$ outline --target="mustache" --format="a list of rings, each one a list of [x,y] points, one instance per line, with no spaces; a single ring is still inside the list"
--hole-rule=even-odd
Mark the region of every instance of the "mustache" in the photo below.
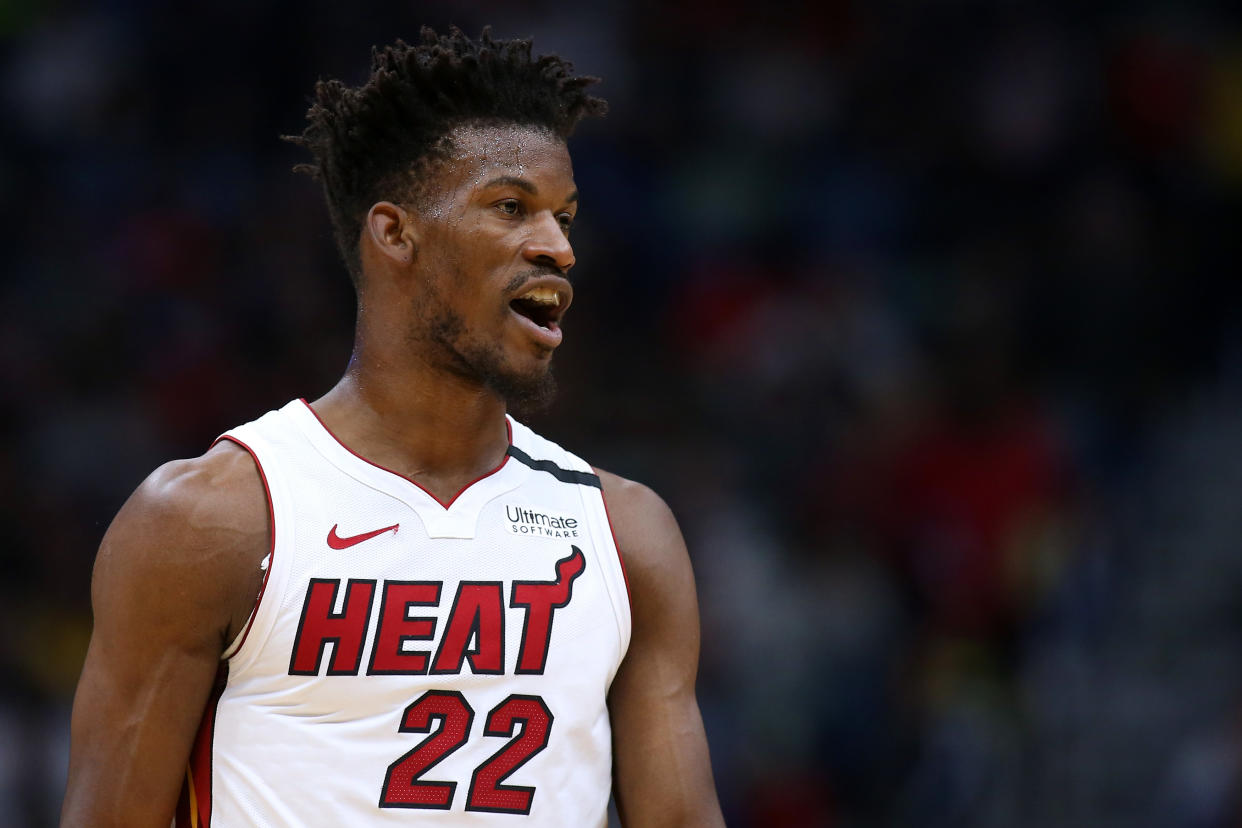
[[[516,292],[529,281],[548,275],[557,276],[569,280],[572,286],[572,280],[567,273],[553,266],[538,266],[516,273],[505,286],[504,293],[511,293]]]

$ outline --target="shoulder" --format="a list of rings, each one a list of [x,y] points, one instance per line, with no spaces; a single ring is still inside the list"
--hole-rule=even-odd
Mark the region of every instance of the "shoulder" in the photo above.
[[[609,513],[618,544],[625,549],[635,548],[639,549],[674,540],[680,541],[680,530],[669,506],[655,491],[643,484],[597,468],[603,494]]]
[[[255,593],[250,588],[261,579],[259,565],[269,550],[270,526],[266,492],[261,476],[248,452],[230,441],[221,441],[200,457],[169,462],[154,471],[128,499],[105,534],[95,564],[92,593],[97,615],[121,601],[144,595],[149,606],[165,596],[176,595],[200,607],[205,614],[219,622],[222,637],[246,619]]]
[[[251,535],[267,531],[267,502],[263,483],[253,460],[247,451],[231,441],[224,440],[218,443],[201,457],[171,461],[156,469],[137,489],[122,508],[106,537],[139,529],[163,536],[182,536],[186,539],[199,539],[217,535]],[[180,547],[175,547],[168,552],[175,555]]]
[[[662,497],[645,485],[596,468],[618,548],[624,562],[630,582],[634,610],[639,611],[653,603],[659,604],[669,600],[694,600],[694,580],[686,545],[674,514]]]

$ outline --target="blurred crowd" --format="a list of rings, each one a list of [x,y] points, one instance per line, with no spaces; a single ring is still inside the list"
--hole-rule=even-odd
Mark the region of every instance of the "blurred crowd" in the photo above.
[[[316,78],[365,79],[370,45],[415,37],[420,23],[535,37],[535,52],[559,52],[603,79],[611,115],[583,126],[571,146],[583,202],[575,232],[577,297],[558,362],[561,396],[531,424],[598,465],[653,485],[679,514],[696,566],[704,631],[700,691],[720,794],[730,826],[1228,826],[1242,819],[1242,285],[1237,273],[1242,234],[1242,12],[1225,2],[1039,3],[678,2],[337,4],[326,0],[165,4],[141,0],[24,0],[0,6],[0,627],[0,825],[54,825],[68,756],[68,709],[90,629],[89,569],[102,532],[127,495],[161,461],[200,454],[219,432],[297,396],[318,397],[342,372],[350,350],[354,303],[315,184],[289,171],[303,157],[277,136],[298,132]]]

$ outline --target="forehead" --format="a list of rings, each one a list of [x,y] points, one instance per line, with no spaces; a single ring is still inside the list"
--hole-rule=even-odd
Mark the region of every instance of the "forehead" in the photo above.
[[[573,188],[572,164],[565,142],[550,132],[536,128],[513,125],[499,126],[458,126],[448,134],[450,150],[440,169],[441,180],[449,191],[482,186],[492,179],[503,176],[527,179],[541,187],[560,187]]]

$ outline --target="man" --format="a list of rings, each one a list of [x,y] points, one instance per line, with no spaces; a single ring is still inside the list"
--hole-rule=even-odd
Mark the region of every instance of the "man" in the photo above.
[[[721,825],[694,688],[699,626],[693,580],[683,541],[667,506],[648,488],[593,468],[506,416],[508,402],[546,400],[552,387],[549,365],[573,291],[566,277],[576,261],[567,236],[579,203],[565,141],[580,119],[606,109],[564,60],[530,57],[530,43],[425,32],[417,48],[399,44],[375,53],[372,77],[359,89],[322,81],[299,143],[309,149],[359,301],[355,349],[346,375],[313,404],[297,401],[224,435],[204,456],[160,467],[129,499],[104,537],[93,574],[95,627],[75,701],[70,771],[62,824],[143,826],[192,825],[602,825],[610,791],[627,826]]]

